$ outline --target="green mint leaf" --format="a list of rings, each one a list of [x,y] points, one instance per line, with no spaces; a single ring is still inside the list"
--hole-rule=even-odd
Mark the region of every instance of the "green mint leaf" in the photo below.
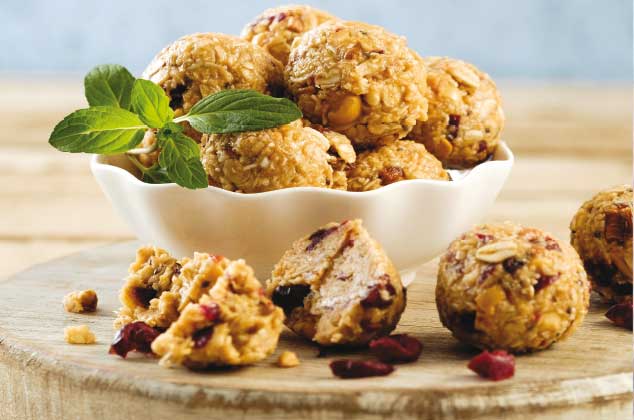
[[[302,114],[297,105],[285,98],[276,98],[251,90],[226,90],[208,96],[196,103],[185,116],[177,118],[175,122],[188,121],[193,128],[202,133],[226,133],[250,131],[256,131],[279,126],[301,118]]]
[[[109,106],[118,107],[129,110],[130,106],[131,92],[135,79],[129,71],[124,66],[109,64],[96,66],[84,78],[85,96],[90,106]]]
[[[142,180],[144,182],[152,184],[159,184],[170,183],[173,181],[169,177],[168,172],[157,164],[156,164],[142,172],[143,173]]]
[[[49,138],[49,142],[52,146],[61,151],[75,153],[79,152],[103,154],[111,154],[122,153],[135,147],[140,143],[147,128],[142,122],[137,115],[124,109],[108,106],[100,106],[78,110],[67,116],[55,127]]]
[[[208,184],[207,176],[200,160],[200,150],[198,144],[192,139],[181,133],[168,130],[159,130],[157,137],[161,151],[159,157],[159,163],[161,167],[165,168],[170,179],[174,182],[181,186],[192,189],[201,188],[206,188]]]
[[[132,109],[146,125],[152,128],[161,128],[167,123],[172,121],[174,114],[173,110],[169,106],[169,98],[162,89],[151,81],[141,79],[137,79],[134,83],[131,95],[131,103]]]

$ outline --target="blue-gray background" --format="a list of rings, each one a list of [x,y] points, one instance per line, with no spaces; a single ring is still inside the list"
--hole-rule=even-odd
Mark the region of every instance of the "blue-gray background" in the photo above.
[[[423,55],[448,55],[471,61],[496,77],[530,79],[626,80],[632,79],[632,0],[482,0],[478,1],[456,0],[407,0],[393,1],[314,0],[307,3],[347,19],[364,21],[385,26],[393,32],[407,36],[411,46]],[[84,73],[95,64],[109,62],[120,63],[139,73],[158,50],[171,41],[187,33],[209,31],[238,34],[242,26],[266,7],[286,3],[277,1],[231,0],[220,1],[200,0],[179,1],[173,0],[2,0],[0,7],[0,40],[2,47],[0,58],[0,71],[9,72]]]

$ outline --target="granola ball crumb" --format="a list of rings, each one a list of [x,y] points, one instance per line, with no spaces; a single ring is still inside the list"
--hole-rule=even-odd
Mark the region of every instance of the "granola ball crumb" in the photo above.
[[[540,230],[509,223],[477,226],[454,241],[440,260],[436,290],[436,303],[442,323],[460,340],[480,348],[492,350],[500,349],[518,353],[544,349],[570,335],[582,322],[588,310],[590,286],[580,258],[572,247]]]
[[[327,21],[337,19],[328,13],[306,5],[286,5],[267,9],[260,14],[251,22],[244,27],[241,33],[242,38],[265,49],[283,64],[287,63],[292,43],[295,38]]]
[[[283,351],[279,356],[276,364],[280,367],[285,368],[295,367],[299,365],[300,361],[295,352],[289,351]]]
[[[69,326],[65,327],[64,332],[64,338],[67,343],[72,344],[93,344],[97,341],[94,334],[87,325],[80,325],[78,326]]]
[[[632,295],[632,189],[631,185],[621,185],[600,192],[582,205],[573,218],[570,225],[571,235],[571,243],[578,252],[583,261],[594,290],[598,293],[604,301],[609,303],[631,301]]]
[[[443,162],[446,167],[455,168],[469,168],[487,159],[496,150],[504,124],[504,114],[502,109],[500,95],[495,84],[488,75],[470,64],[463,61],[446,57],[429,57],[423,59],[428,69],[427,81],[429,88],[428,92],[429,106],[427,120],[418,121],[408,138],[424,144],[430,152]]]
[[[363,227],[360,220],[351,220],[340,223],[330,223],[320,228],[313,233],[296,241],[274,268],[271,278],[267,283],[267,294],[286,314],[286,325],[297,334],[323,346],[343,345],[356,346],[365,344],[374,338],[387,334],[394,329],[405,307],[405,294],[398,271],[380,246]]]
[[[348,191],[367,191],[376,189],[399,181],[411,179],[424,179],[449,180],[449,176],[438,159],[426,150],[424,146],[415,142],[407,141],[397,141],[374,150],[367,151],[360,153],[354,165],[351,165],[347,173]]]
[[[179,317],[166,332],[157,337],[151,344],[153,352],[161,357],[160,365],[167,367],[181,365],[193,368],[201,368],[209,366],[246,365],[258,362],[274,352],[282,329],[284,316],[282,310],[274,305],[265,295],[251,268],[242,259],[229,262],[229,264],[208,292],[201,297],[197,303],[190,303],[184,308]]]
[[[286,87],[295,99],[306,118],[347,136],[355,146],[367,147],[385,144],[404,137],[410,132],[418,120],[425,120],[427,115],[426,82],[426,71],[424,65],[416,53],[409,49],[405,39],[390,33],[381,27],[358,22],[331,21],[323,24],[305,33],[293,42],[285,74]]]
[[[291,123],[276,128],[252,132],[204,135],[201,144],[201,159],[209,179],[209,184],[231,191],[246,193],[254,193],[301,186],[331,187],[333,183],[333,170],[329,163],[331,158],[328,152],[330,144],[326,137],[312,128],[304,127],[300,119]]]
[[[76,313],[95,312],[97,307],[98,299],[96,292],[91,289],[81,291],[75,291],[66,295],[63,302],[64,308],[67,312]]]

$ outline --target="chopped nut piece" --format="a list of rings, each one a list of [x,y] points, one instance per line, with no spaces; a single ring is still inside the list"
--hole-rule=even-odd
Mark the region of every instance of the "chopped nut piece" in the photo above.
[[[499,241],[484,246],[478,249],[475,255],[478,260],[490,263],[498,263],[516,255],[517,251],[517,244],[513,241]]]
[[[80,325],[78,326],[69,326],[64,329],[64,338],[67,343],[72,344],[92,344],[96,342],[96,339],[94,334],[87,325]]]
[[[289,351],[283,351],[280,355],[278,359],[277,364],[279,367],[288,368],[297,366],[301,363],[295,352]]]
[[[91,289],[81,291],[75,291],[70,293],[65,296],[63,301],[64,307],[67,312],[76,313],[92,312],[96,311],[98,300],[96,292]]]

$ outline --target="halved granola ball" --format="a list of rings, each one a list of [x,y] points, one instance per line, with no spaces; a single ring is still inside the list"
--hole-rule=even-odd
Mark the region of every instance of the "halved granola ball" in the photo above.
[[[436,289],[436,302],[441,321],[457,339],[480,348],[524,352],[542,350],[567,337],[581,324],[588,310],[590,286],[580,258],[571,246],[558,240],[540,230],[509,223],[477,226],[453,242],[440,260]]]
[[[296,241],[274,268],[271,278],[267,283],[267,293],[275,304],[283,308],[286,315],[286,325],[296,333],[323,346],[340,345],[362,345],[379,336],[386,335],[395,328],[405,307],[406,297],[398,272],[379,244],[364,229],[360,220],[327,224],[310,235]]]
[[[192,368],[201,368],[209,366],[240,365],[251,364],[261,360],[274,352],[281,332],[284,318],[283,311],[272,303],[265,295],[260,283],[255,277],[252,269],[243,260],[231,261],[209,291],[200,298],[199,303],[188,303],[179,317],[166,332],[157,337],[152,344],[152,351],[161,357],[160,364],[165,366],[182,365]]]
[[[325,23],[295,39],[285,71],[286,85],[306,117],[312,121],[344,134],[357,146],[367,147],[385,144],[404,137],[410,132],[418,120],[425,120],[427,115],[426,82],[426,71],[416,54],[409,49],[404,38],[392,34],[380,27],[357,22],[332,21]]]
[[[306,5],[286,5],[267,9],[261,13],[250,23],[245,26],[241,33],[241,37],[265,49],[283,64],[287,63],[292,42],[295,38],[327,21],[338,19],[328,13]]]
[[[313,129],[303,126],[300,119],[291,123],[276,128],[252,132],[203,136],[201,143],[201,159],[208,176],[209,184],[228,190],[246,193],[254,193],[301,186],[330,187],[333,182],[333,170],[329,164],[330,156],[328,152],[330,145],[328,140],[320,133]]]
[[[575,215],[571,222],[571,242],[583,260],[594,290],[607,302],[622,302],[626,300],[632,301],[632,196],[632,187],[628,185],[621,185],[598,193],[592,198],[584,203]]]
[[[428,73],[427,77],[429,105],[427,120],[422,120],[418,122],[408,137],[425,145],[428,150],[444,163],[447,168],[469,168],[485,160],[496,151],[504,124],[504,115],[501,104],[501,98],[495,84],[488,75],[470,64],[460,60],[444,57],[429,57],[423,59],[427,66]]]
[[[415,142],[407,140],[403,141],[397,141],[370,151],[363,152],[358,156],[356,161],[347,172],[348,186],[348,191],[367,191],[376,189],[395,182],[411,179],[424,179],[449,180],[449,176],[438,159],[426,150],[424,146]]]
[[[281,63],[261,48],[235,36],[215,33],[197,33],[181,37],[160,51],[144,71],[142,77],[151,81],[163,88],[170,99],[170,107],[174,110],[175,116],[184,115],[197,102],[208,95],[227,89],[252,89],[267,94],[280,93],[283,79]],[[190,128],[186,133],[196,139],[200,139],[200,134]]]
[[[189,302],[196,302],[212,288],[231,261],[221,256],[210,255],[205,253],[195,253],[193,258],[184,258],[178,261],[161,248],[151,247],[142,247],[137,252],[136,260],[129,268],[129,274],[120,293],[120,300],[123,306],[118,312],[118,316],[115,322],[115,328],[119,328],[132,322],[141,321],[152,327],[161,328],[167,328],[177,319],[180,313]]]

